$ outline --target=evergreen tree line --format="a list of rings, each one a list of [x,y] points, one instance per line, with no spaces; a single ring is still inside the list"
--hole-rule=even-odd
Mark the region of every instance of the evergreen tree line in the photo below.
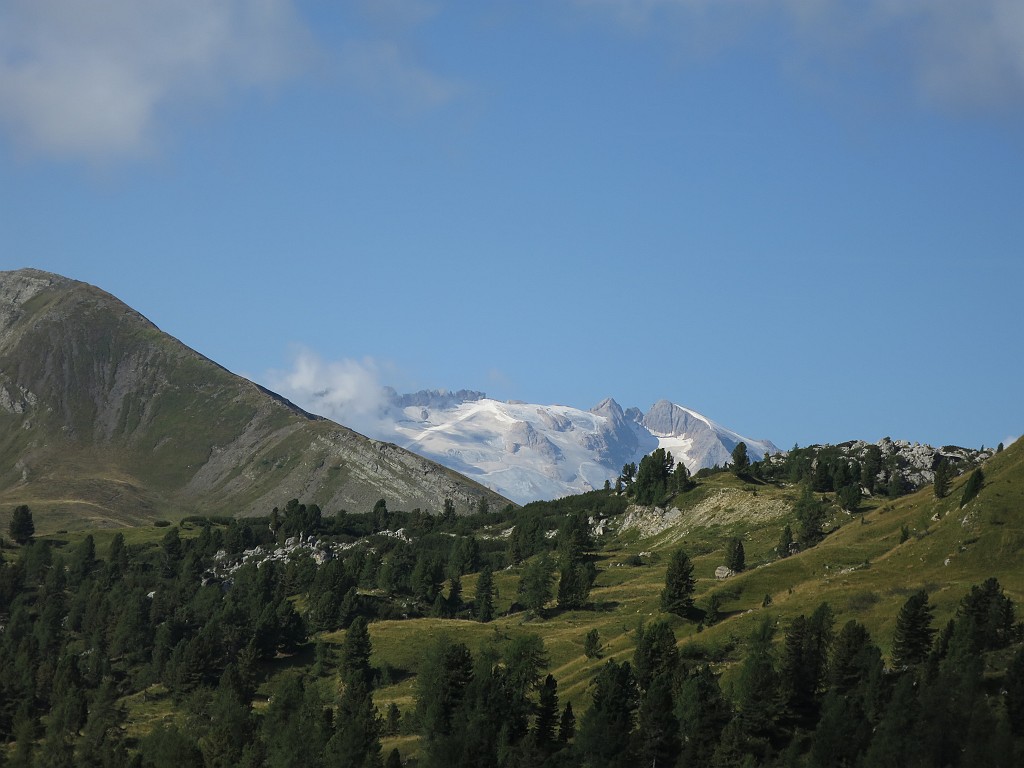
[[[1024,758],[1024,649],[1013,606],[994,578],[970,590],[943,631],[935,630],[926,592],[910,595],[897,618],[890,666],[864,626],[853,619],[838,629],[828,604],[792,620],[779,641],[774,621],[768,617],[754,629],[729,691],[723,691],[718,677],[708,664],[680,657],[674,632],[665,620],[639,627],[631,660],[612,659],[599,667],[590,685],[589,706],[578,719],[567,706],[559,713],[557,680],[543,674],[544,649],[538,639],[522,639],[534,652],[501,660],[492,651],[475,658],[465,646],[445,639],[430,654],[418,679],[417,718],[425,746],[423,765],[566,766],[706,766],[726,768],[745,766],[869,767],[898,766],[1015,766]],[[1017,646],[1003,674],[986,673],[986,661]],[[514,660],[527,657],[528,675]]]
[[[829,606],[790,621],[782,639],[770,618],[758,625],[727,691],[709,665],[680,657],[671,625],[663,621],[637,628],[632,658],[613,658],[597,669],[581,716],[561,701],[542,641],[535,635],[500,636],[476,655],[458,641],[443,637],[428,648],[418,669],[415,708],[376,710],[372,689],[402,670],[373,669],[367,621],[409,607],[488,622],[494,615],[493,577],[476,537],[429,529],[418,546],[390,536],[371,537],[374,551],[358,546],[318,568],[307,558],[241,566],[226,584],[207,578],[214,555],[228,544],[276,543],[286,532],[271,519],[232,522],[227,529],[206,525],[191,539],[170,527],[158,544],[129,545],[116,534],[102,560],[90,535],[68,550],[29,538],[14,561],[0,563],[0,739],[0,759],[19,766],[377,766],[385,764],[379,738],[399,730],[422,735],[421,765],[572,766],[692,765],[921,766],[1016,765],[1024,758],[1024,649],[1014,607],[994,578],[971,589],[945,627],[935,627],[927,592],[911,593],[896,618],[889,666],[863,625],[851,620],[837,632]],[[518,598],[540,615],[553,598],[563,609],[585,609],[594,575],[589,517],[581,511],[563,518],[550,548],[533,555],[524,566]],[[146,735],[129,737],[127,701],[154,695],[165,690],[185,723],[160,722]],[[662,609],[693,619],[693,566],[680,549],[668,563]],[[281,674],[265,706],[254,709],[257,687],[289,657],[313,656],[292,673]],[[309,639],[309,631],[347,628],[341,652]],[[477,571],[475,599],[463,602],[459,578]],[[600,638],[594,633],[584,639],[588,658],[601,656]],[[734,539],[726,547],[730,563],[742,563],[742,541]],[[284,512],[315,525],[316,514],[287,505]],[[382,587],[381,572],[405,575]],[[301,594],[307,607],[300,616],[293,599]],[[379,504],[377,525],[390,514]]]
[[[623,492],[637,504],[649,505],[662,503],[671,496],[691,489],[694,485],[690,473],[682,461],[677,463],[671,453],[661,447],[641,459],[639,466],[634,463],[626,464],[616,481],[616,492]]]

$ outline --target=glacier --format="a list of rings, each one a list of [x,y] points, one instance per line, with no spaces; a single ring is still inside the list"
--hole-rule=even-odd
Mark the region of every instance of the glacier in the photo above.
[[[692,472],[730,462],[732,449],[741,441],[747,444],[748,454],[753,462],[780,450],[770,441],[749,438],[722,426],[694,410],[661,399],[645,413],[635,408],[624,409],[610,397],[589,410],[562,405],[544,405],[489,399],[483,392],[431,390],[401,395],[388,388],[386,403],[372,436],[395,444],[438,462],[472,478],[520,504],[602,488],[607,480],[613,483],[625,464],[636,462],[659,447],[668,450]]]

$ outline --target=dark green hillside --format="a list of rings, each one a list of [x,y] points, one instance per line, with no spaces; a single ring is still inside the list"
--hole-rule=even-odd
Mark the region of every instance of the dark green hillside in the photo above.
[[[418,765],[587,766],[610,765],[809,766],[1014,766],[1024,757],[1024,574],[1024,442],[983,463],[975,494],[964,502],[969,476],[959,477],[941,501],[927,488],[896,500],[863,498],[852,515],[831,494],[811,494],[822,524],[814,536],[800,530],[795,509],[810,502],[805,490],[724,472],[703,474],[681,492],[668,487],[646,508],[606,490],[487,515],[427,515],[377,504],[364,514],[341,514],[293,500],[262,519],[189,518],[176,525],[33,537],[22,509],[0,566],[0,734],[11,762],[112,765],[235,765],[380,765],[394,747]],[[781,557],[777,545],[787,524],[808,546]],[[729,560],[739,573],[716,573]]]
[[[28,503],[50,529],[124,524],[194,512],[251,514],[265,510],[281,499],[299,495],[326,508],[368,509],[381,495],[403,508],[441,509],[445,498],[451,498],[461,512],[475,507],[478,497],[486,494],[495,509],[507,501],[456,473],[390,445],[375,442],[330,421],[314,417],[266,390],[231,373],[162,332],[136,312],[97,288],[47,273],[25,270],[0,273],[0,506]]]

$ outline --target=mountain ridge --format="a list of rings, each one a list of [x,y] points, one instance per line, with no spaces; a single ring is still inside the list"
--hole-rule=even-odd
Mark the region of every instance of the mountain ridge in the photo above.
[[[382,496],[397,507],[440,510],[449,497],[460,511],[469,511],[485,496],[493,506],[506,503],[504,498],[446,468],[308,412],[285,397],[240,377],[158,329],[152,322],[102,289],[58,275],[29,269],[0,274],[0,503],[32,503],[39,509],[52,511],[67,525],[108,524],[212,509],[227,514],[261,514],[295,496],[330,510],[367,508]]]

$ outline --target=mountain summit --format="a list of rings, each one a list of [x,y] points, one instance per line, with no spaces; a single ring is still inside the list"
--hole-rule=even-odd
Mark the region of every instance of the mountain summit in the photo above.
[[[746,442],[752,461],[779,450],[769,441],[746,438],[689,409],[662,399],[645,414],[635,408],[624,410],[613,398],[607,398],[588,411],[566,406],[496,401],[478,392],[461,391],[454,393],[428,391],[404,395],[391,394],[388,418],[380,422],[378,435],[474,478],[519,503],[559,497],[603,487],[606,480],[613,481],[625,464],[636,462],[658,447],[666,448],[692,471],[730,462],[732,449],[741,441]]]
[[[334,512],[342,508],[365,512],[382,496],[395,508],[440,510],[448,497],[460,512],[476,506],[479,497],[487,497],[493,509],[505,503],[502,497],[444,467],[390,444],[377,442],[333,422],[307,413],[282,397],[232,373],[164,333],[137,312],[98,288],[53,274],[27,269],[0,273],[0,506],[27,503],[69,527],[115,525],[192,512],[262,514],[294,497]]]

